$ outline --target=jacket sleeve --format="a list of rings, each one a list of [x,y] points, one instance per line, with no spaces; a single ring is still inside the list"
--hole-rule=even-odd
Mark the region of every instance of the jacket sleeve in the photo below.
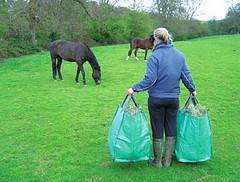
[[[150,87],[156,82],[157,78],[157,60],[152,56],[150,56],[147,62],[147,66],[145,75],[143,79],[143,80],[138,83],[133,85],[132,89],[136,92],[144,91],[148,89]]]
[[[181,78],[182,82],[189,91],[192,92],[196,90],[195,85],[191,76],[190,73],[189,69],[185,61],[184,62],[183,68],[181,74]]]

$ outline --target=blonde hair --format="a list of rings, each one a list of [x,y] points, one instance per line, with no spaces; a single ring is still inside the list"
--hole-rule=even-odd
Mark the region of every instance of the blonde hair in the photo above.
[[[172,36],[169,34],[167,29],[165,28],[157,28],[154,32],[154,37],[160,39],[162,42],[167,43],[167,44],[172,42]]]

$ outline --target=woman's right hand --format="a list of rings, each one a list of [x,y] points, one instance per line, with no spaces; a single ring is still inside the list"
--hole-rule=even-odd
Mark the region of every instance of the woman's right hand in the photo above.
[[[132,95],[134,92],[132,88],[129,88],[127,91],[128,96],[129,95]]]

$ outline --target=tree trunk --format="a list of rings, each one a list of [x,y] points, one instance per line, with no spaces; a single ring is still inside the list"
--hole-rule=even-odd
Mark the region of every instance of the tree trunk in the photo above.
[[[31,40],[34,45],[37,45],[36,33],[37,23],[37,0],[30,0],[29,3],[29,22],[30,20],[29,25],[29,27],[31,31]]]

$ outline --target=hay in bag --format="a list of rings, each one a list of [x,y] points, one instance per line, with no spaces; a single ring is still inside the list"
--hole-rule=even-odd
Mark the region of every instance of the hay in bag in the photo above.
[[[126,96],[122,104],[123,105],[118,105],[114,116],[112,122],[109,132],[108,141],[108,147],[113,160],[119,162],[133,162],[145,160],[150,160],[150,133],[148,124],[144,113],[142,109],[138,104],[136,100],[133,96]],[[130,99],[134,101],[134,106],[129,106]]]
[[[176,157],[178,161],[183,162],[201,162],[212,159],[212,132],[210,120],[207,109],[199,104],[198,99],[194,96],[189,96],[183,108],[178,111],[177,122],[177,140],[175,150]]]

